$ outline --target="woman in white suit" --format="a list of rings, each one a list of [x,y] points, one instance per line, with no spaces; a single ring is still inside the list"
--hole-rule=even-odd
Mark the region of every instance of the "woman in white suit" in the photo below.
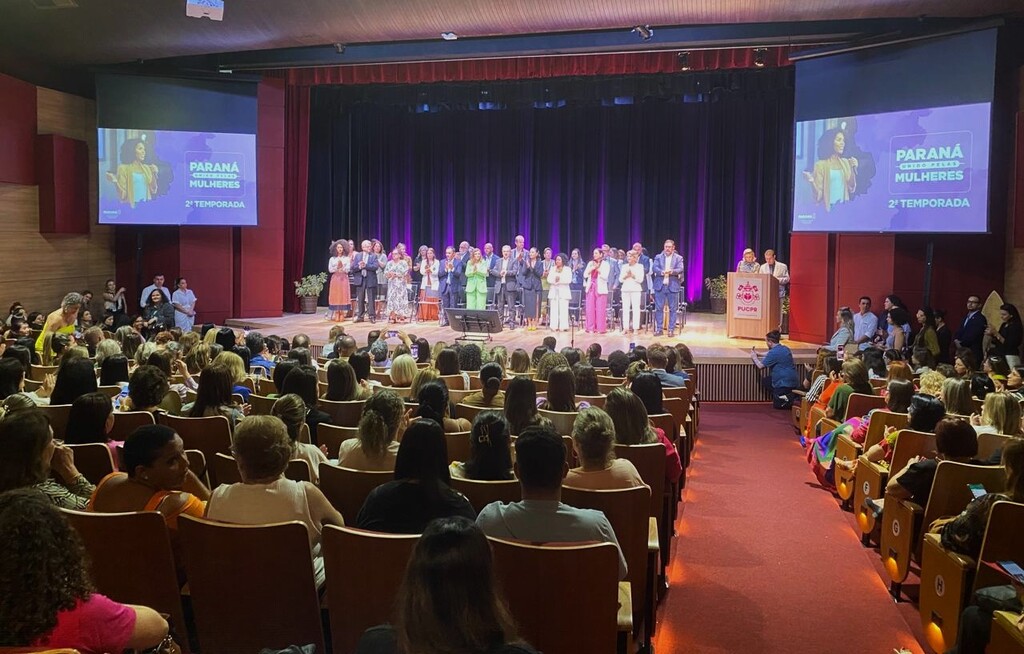
[[[583,274],[583,283],[586,296],[586,314],[585,331],[606,334],[609,263],[603,260],[603,253],[601,249],[593,249],[593,259],[587,265]]]
[[[630,249],[627,253],[627,263],[621,267],[620,274],[621,292],[623,312],[623,319],[622,326],[624,331],[628,329],[628,333],[632,334],[639,329],[640,324],[642,300],[642,286],[645,276],[644,267],[638,263],[638,256],[636,251]]]
[[[423,321],[438,320],[439,294],[439,262],[436,258],[434,248],[427,248],[419,267],[421,277],[420,296],[420,308],[419,319]]]
[[[549,287],[550,327],[554,331],[569,331],[569,304],[571,297],[571,290],[572,272],[566,264],[566,255],[558,254],[547,276]]]

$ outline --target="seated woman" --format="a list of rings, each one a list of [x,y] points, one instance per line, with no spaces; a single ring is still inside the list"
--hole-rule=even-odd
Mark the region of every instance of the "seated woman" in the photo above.
[[[434,361],[434,367],[441,376],[446,376],[461,375],[464,384],[463,389],[468,389],[470,384],[468,374],[460,368],[460,359],[458,351],[451,347],[446,347],[439,352]]]
[[[862,362],[855,359],[844,361],[842,367],[841,378],[843,383],[839,385],[833,393],[825,412],[826,417],[840,420],[845,418],[849,398],[854,392],[869,395],[876,394],[868,379],[867,370]]]
[[[806,393],[801,401],[806,402],[811,406],[818,402],[829,381],[838,380],[841,369],[841,363],[835,354],[822,351],[819,355],[815,370]],[[820,406],[823,412],[828,399]]]
[[[953,377],[944,380],[939,398],[943,403],[948,414],[963,416],[970,416],[975,412],[969,380]]]
[[[1024,367],[1016,367],[1011,369],[1007,377],[1006,390],[1017,397],[1019,400],[1024,401],[1024,393],[1021,392],[1024,390]]]
[[[499,389],[504,377],[504,372],[500,365],[492,362],[483,365],[480,370],[480,378],[483,389],[463,398],[462,403],[472,406],[503,408],[505,400],[505,393]]]
[[[207,367],[200,375],[199,387],[194,402],[182,408],[182,412],[189,417],[194,418],[216,416],[225,416],[228,420],[232,431],[245,416],[249,405],[237,406],[232,397],[232,389],[233,375],[231,370],[226,366],[220,363],[214,363]]]
[[[620,350],[614,350],[608,356],[608,372],[611,377],[624,378],[627,369],[630,362],[627,354]]]
[[[259,525],[297,520],[306,526],[313,558],[314,572],[319,587],[324,581],[323,562],[320,551],[322,529],[324,525],[344,526],[343,517],[330,503],[321,491],[311,482],[290,480],[283,476],[292,456],[293,446],[284,423],[278,417],[261,415],[247,418],[233,434],[231,449],[243,482],[221,485],[215,489],[206,506],[206,517],[212,520],[238,524]]]
[[[945,407],[937,398],[919,393],[914,395],[907,410],[908,416],[908,422],[906,430],[928,433],[932,433],[939,421],[945,417]],[[869,462],[891,462],[899,431],[892,427],[888,427],[882,440],[868,448],[864,455]],[[855,469],[857,461],[848,464]]]
[[[508,421],[511,435],[516,436],[529,426],[552,426],[550,420],[538,413],[537,402],[536,386],[531,378],[525,377],[516,377],[509,382],[503,409],[504,415]]]
[[[832,352],[836,352],[841,347],[854,349],[854,328],[853,314],[849,307],[842,307],[836,312],[835,319],[837,329],[832,336],[828,344],[822,348]]]
[[[287,394],[276,400],[271,410],[271,414],[281,420],[286,426],[292,449],[290,459],[300,459],[306,461],[309,467],[311,481],[315,484],[319,484],[319,464],[328,461],[325,451],[327,446],[316,447],[310,443],[300,442],[301,429],[304,424],[306,412],[305,404],[297,394]]]
[[[981,373],[975,373],[970,377],[971,391],[973,397],[983,401],[990,393],[994,393],[996,390],[994,382],[988,375]]]
[[[73,403],[69,413],[68,422],[65,433],[65,442],[74,445],[97,443],[106,444],[110,450],[116,471],[119,458],[117,448],[123,446],[123,441],[111,441],[108,436],[114,425],[114,419],[113,408],[110,400],[104,393],[96,392],[80,396]]]
[[[646,485],[634,465],[628,459],[618,459],[614,453],[615,437],[615,427],[610,417],[601,408],[589,407],[581,411],[574,423],[572,433],[573,448],[582,466],[570,470],[562,484],[566,486],[594,490],[610,490],[636,487]]]
[[[981,465],[980,461],[975,460],[978,450],[977,435],[967,421],[956,418],[944,418],[935,427],[936,456],[932,458],[915,457],[910,460],[903,469],[890,475],[886,488],[886,493],[898,499],[908,499],[923,508],[927,505],[939,461],[951,461]]]
[[[887,375],[888,363],[882,351],[872,348],[861,352],[861,359],[865,367],[868,371],[869,380],[878,379],[884,379]]]
[[[451,488],[444,434],[439,422],[429,419],[420,419],[412,422],[404,433],[396,461],[394,480],[377,487],[367,497],[358,515],[356,524],[358,528],[391,533],[420,534],[433,519],[460,516],[474,520],[476,512],[465,497]]]
[[[920,376],[918,381],[919,387],[919,392],[923,394],[935,397],[940,397],[942,392],[942,386],[947,378],[940,372],[934,370],[926,372]]]
[[[189,390],[196,391],[198,387],[198,382],[187,370],[187,366],[177,360],[172,352],[167,349],[154,351],[146,360],[146,363],[160,369],[170,381],[176,374],[183,378],[184,383],[170,383],[170,391],[177,393],[181,402],[185,403]]]
[[[10,396],[0,404],[0,442],[3,454],[0,458],[0,492],[20,488],[32,488],[42,493],[57,507],[72,509],[84,509],[94,488],[75,467],[71,449],[54,441],[48,418],[27,397],[16,394]]]
[[[146,365],[140,365],[132,374],[130,378],[127,397],[121,402],[121,411],[134,411],[165,412],[161,405],[169,389],[168,378],[157,367]]]
[[[653,373],[649,372],[645,372],[638,375],[629,389],[640,398],[646,409],[648,416],[666,414],[663,404],[663,391],[661,381],[659,377]]]
[[[572,367],[572,372],[574,377],[576,393],[583,396],[598,396],[603,394],[600,391],[595,369],[588,363],[575,363]]]
[[[662,429],[651,426],[646,408],[638,396],[631,390],[619,387],[608,393],[604,409],[613,422],[616,442],[625,445],[637,445],[659,442],[665,447],[666,457],[666,483],[670,485],[678,481],[682,473],[682,466],[678,450]]]
[[[176,531],[178,515],[184,514],[202,518],[210,492],[190,470],[182,440],[173,429],[163,425],[147,425],[137,429],[129,435],[122,449],[123,471],[109,474],[97,485],[89,504],[89,511],[112,513],[135,511],[156,511],[162,514],[169,528]]]
[[[539,400],[538,408],[543,410],[565,412],[574,412],[579,411],[590,406],[588,402],[576,403],[575,379],[570,368],[566,366],[558,366],[551,371],[548,377],[549,384],[546,393],[546,397]]]
[[[445,433],[468,432],[471,428],[471,424],[466,418],[450,418],[450,405],[447,386],[442,380],[433,380],[421,386],[416,397],[419,404],[415,417],[435,420],[441,425]]]
[[[978,434],[987,433],[1003,434],[1013,436],[1021,436],[1021,410],[1019,401],[1010,393],[1002,392],[988,394],[984,401],[981,415],[972,412],[969,420]]]
[[[242,396],[244,402],[248,403],[250,395],[252,391],[244,383],[247,378],[246,366],[248,361],[232,351],[224,351],[214,359],[214,363],[218,363],[224,366],[231,372],[232,382],[231,394],[238,394]]]
[[[562,354],[554,352],[548,352],[542,356],[537,364],[534,379],[544,381],[548,381],[551,372],[556,368],[562,366],[568,367],[568,362]]]
[[[0,585],[4,590],[5,601],[0,602],[0,647],[25,647],[37,651],[68,648],[83,652],[121,652],[129,649],[139,651],[155,648],[163,643],[168,634],[168,623],[155,611],[147,607],[121,604],[95,592],[89,574],[88,560],[80,539],[70,524],[43,495],[26,488],[0,493],[0,533],[18,537],[8,537],[0,551]]]
[[[511,440],[508,422],[499,411],[483,411],[475,416],[470,437],[470,458],[465,462],[452,462],[449,467],[451,476],[482,481],[497,481],[514,479],[511,449]]]
[[[834,460],[836,447],[840,436],[847,435],[856,443],[864,443],[875,409],[864,416],[855,416],[848,419],[843,423],[820,437],[809,440],[806,449],[806,458],[820,484],[827,490],[835,490],[833,463],[845,464],[850,462],[838,462]],[[896,379],[889,382],[886,395],[886,409],[893,413],[907,413],[914,394],[914,387],[911,381]]]
[[[508,371],[510,375],[528,375],[531,371],[531,361],[528,353],[523,348],[516,348],[510,356],[509,367]]]
[[[924,373],[935,369],[937,364],[935,358],[928,349],[921,347],[915,347],[912,352],[911,361],[911,366],[915,375],[920,375]]]
[[[455,517],[430,521],[417,542],[397,596],[395,614],[392,623],[367,629],[358,643],[356,654],[397,654],[401,652],[486,652],[490,654],[538,654],[529,646],[517,638],[514,622],[496,582],[490,546],[484,534],[471,520]]]
[[[394,469],[399,447],[397,437],[404,424],[404,405],[402,399],[392,391],[383,390],[372,395],[366,402],[358,427],[357,438],[342,441],[339,452],[338,465],[346,468],[370,471],[389,471]]]
[[[354,370],[347,360],[339,359],[332,359],[326,368],[327,380],[327,391],[323,398],[330,401],[345,401],[364,400],[372,395],[372,390],[368,385],[359,383],[356,378]],[[278,364],[278,369],[285,364]],[[289,365],[289,371],[294,365]]]
[[[97,381],[94,364],[87,358],[64,361],[58,370],[53,390],[50,396],[50,405],[68,405],[73,403],[79,396],[97,391]]]
[[[910,367],[906,362],[900,361],[894,361],[888,366],[886,378],[887,386],[889,381],[890,382],[894,380],[903,380],[913,383],[914,375]]]
[[[970,349],[965,348],[961,348],[957,350],[954,362],[954,369],[957,375],[963,378],[969,379],[973,376],[977,369],[977,362],[973,353]]]
[[[996,390],[1004,390],[1006,386],[1006,382],[1010,372],[1010,368],[1004,356],[1000,355],[987,356],[983,364],[983,371],[991,379]]]
[[[310,440],[315,445],[319,445],[317,426],[321,423],[331,424],[332,420],[331,415],[318,408],[319,390],[318,375],[314,367],[307,365],[301,365],[291,371],[285,379],[282,386],[278,390],[281,395],[295,393],[301,397],[306,406],[307,412],[305,422],[309,429]]]
[[[415,361],[410,354],[402,354],[395,357],[391,365],[389,373],[391,380],[391,386],[398,388],[409,388],[418,369]]]

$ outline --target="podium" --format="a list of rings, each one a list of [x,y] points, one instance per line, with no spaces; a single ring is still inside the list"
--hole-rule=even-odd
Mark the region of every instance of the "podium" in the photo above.
[[[727,335],[731,338],[753,338],[762,341],[768,332],[778,329],[781,321],[781,301],[778,281],[773,275],[756,273],[739,273],[729,272],[727,278]]]

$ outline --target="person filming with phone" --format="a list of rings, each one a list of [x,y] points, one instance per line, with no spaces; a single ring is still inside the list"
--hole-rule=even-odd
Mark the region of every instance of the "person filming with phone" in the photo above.
[[[792,406],[793,398],[793,391],[799,384],[799,378],[790,348],[781,344],[781,336],[779,330],[773,330],[765,335],[768,351],[762,358],[753,346],[749,354],[753,362],[760,369],[768,368],[769,372],[762,380],[763,387],[771,394],[774,409],[788,409]]]

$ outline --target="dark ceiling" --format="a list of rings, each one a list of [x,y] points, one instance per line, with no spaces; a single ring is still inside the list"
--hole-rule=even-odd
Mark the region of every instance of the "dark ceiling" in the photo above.
[[[195,55],[333,44],[379,44],[427,40],[436,49],[442,31],[454,31],[463,38],[526,35],[627,29],[640,23],[658,26],[726,26],[744,23],[798,23],[806,21],[852,21],[872,18],[911,19],[923,16],[969,18],[1022,14],[1023,0],[676,0],[448,0],[429,2],[422,0],[226,0],[223,23],[185,17],[185,0],[77,0],[78,7],[63,9],[40,9],[35,6],[54,0],[0,0],[0,70],[28,78],[99,65]],[[657,37],[633,49],[659,47]]]

